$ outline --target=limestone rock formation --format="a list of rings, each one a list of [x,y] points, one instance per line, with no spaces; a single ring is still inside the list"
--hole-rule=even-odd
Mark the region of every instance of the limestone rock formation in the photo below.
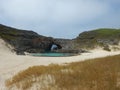
[[[12,46],[14,47],[14,51],[18,54],[24,54],[24,52],[32,53],[36,53],[47,52],[51,51],[51,49],[53,45],[56,45],[58,47],[54,50],[52,50],[54,52],[75,53],[85,52],[85,49],[93,49],[97,47],[98,46],[103,47],[103,49],[107,50],[111,50],[109,49],[109,45],[118,45],[120,41],[120,29],[101,29],[90,31],[84,32],[80,34],[79,35],[79,36],[74,39],[61,39],[49,37],[43,36],[36,33],[32,31],[24,30],[17,29],[13,28],[3,25],[0,24],[0,37],[3,39]]]

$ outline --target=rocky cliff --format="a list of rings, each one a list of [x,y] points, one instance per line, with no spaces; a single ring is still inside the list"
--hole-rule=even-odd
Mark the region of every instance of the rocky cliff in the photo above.
[[[73,45],[72,40],[66,39],[57,39],[50,37],[46,37],[38,34],[32,31],[22,30],[18,30],[20,29],[13,28],[3,25],[0,24],[0,37],[6,41],[7,42],[14,47],[14,51],[18,54],[24,54],[24,52],[33,53],[38,53],[42,52],[51,51],[51,48],[53,44],[57,45],[59,51],[60,49],[66,51],[64,50],[68,51],[70,48],[70,50],[73,49],[73,46],[70,45]]]
[[[111,45],[119,45],[120,39],[120,29],[100,29],[91,31],[87,31],[80,34],[79,35],[77,38],[73,39],[58,39],[50,37],[46,37],[38,34],[32,31],[22,30],[17,29],[6,26],[0,24],[0,37],[3,39],[7,42],[14,47],[14,51],[18,54],[24,54],[24,52],[33,53],[38,53],[42,52],[51,51],[52,44],[57,46],[57,50],[52,50],[55,52],[73,52],[75,53],[84,52],[85,49],[92,49],[97,47],[98,46],[99,46],[106,50],[110,50],[109,47]]]
[[[49,47],[53,40],[52,38],[47,37],[40,35],[39,35],[36,33],[32,31],[21,30],[9,27],[2,25],[0,25],[0,37],[2,38],[7,42],[14,47],[14,51],[16,51],[18,55],[19,54],[24,54],[24,52],[29,52],[29,53],[33,52],[31,53],[36,52],[43,52],[47,50],[48,50]]]
[[[80,49],[78,48],[92,49],[97,47],[101,47],[106,50],[110,50],[109,47],[110,46],[118,46],[120,41],[120,29],[110,29],[102,28],[104,29],[100,29],[89,31],[84,32],[80,34],[79,35],[78,37],[73,40],[75,40],[76,48],[77,48]]]

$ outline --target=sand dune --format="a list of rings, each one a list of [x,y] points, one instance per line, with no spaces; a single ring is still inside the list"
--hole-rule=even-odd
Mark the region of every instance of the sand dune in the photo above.
[[[19,56],[15,54],[15,53],[11,51],[12,47],[5,42],[4,40],[0,39],[0,90],[6,90],[4,85],[4,81],[9,78],[11,77],[20,71],[25,69],[31,66],[38,65],[47,65],[52,63],[57,64],[69,63],[72,62],[81,61],[94,58],[109,56],[114,55],[120,54],[120,51],[110,52],[109,52],[99,49],[93,50],[89,52],[91,53],[84,53],[80,55],[76,56],[66,57],[41,57],[25,56]]]

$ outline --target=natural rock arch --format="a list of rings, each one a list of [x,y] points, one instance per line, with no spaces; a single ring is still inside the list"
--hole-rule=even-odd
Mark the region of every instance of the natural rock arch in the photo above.
[[[51,51],[55,50],[62,49],[62,46],[56,43],[52,43],[50,46],[49,50]]]

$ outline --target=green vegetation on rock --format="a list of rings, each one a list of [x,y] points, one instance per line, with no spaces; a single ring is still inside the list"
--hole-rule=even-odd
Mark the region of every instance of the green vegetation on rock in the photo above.
[[[100,29],[89,31],[84,32],[80,34],[79,35],[77,38],[70,40],[72,39],[57,39],[49,37],[46,37],[38,34],[32,31],[22,30],[13,28],[6,26],[0,24],[0,37],[4,39],[4,40],[10,44],[15,48],[16,52],[25,53],[23,52],[35,53],[35,52],[37,53],[50,50],[52,44],[55,44],[61,47],[62,50],[60,51],[64,51],[64,50],[69,52],[69,50],[72,51],[76,51],[74,50],[80,51],[84,49],[93,49],[99,46],[106,50],[110,51],[109,46],[110,45],[118,45],[120,41],[120,29],[112,29],[106,28]]]
[[[75,40],[76,44],[76,48],[87,48],[91,49],[96,47],[99,46],[104,48],[105,47],[109,45],[118,45],[118,44],[120,40],[120,29],[112,29],[102,28],[104,29],[99,29],[91,31],[87,31],[80,34],[79,35]]]
[[[96,37],[101,38],[99,37],[104,38],[111,37],[112,38],[116,37],[120,38],[120,29],[112,29],[102,28],[104,29],[100,29],[94,30],[92,31],[98,33],[98,36]]]

